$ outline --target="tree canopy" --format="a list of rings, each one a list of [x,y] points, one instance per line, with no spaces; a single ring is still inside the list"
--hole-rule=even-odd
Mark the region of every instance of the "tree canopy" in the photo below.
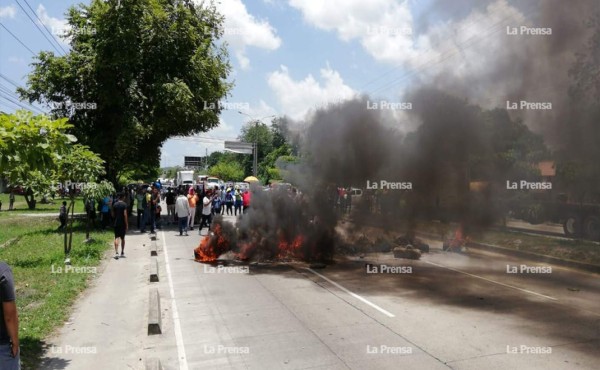
[[[105,159],[107,178],[115,183],[121,173],[143,165],[158,168],[161,144],[171,136],[193,134],[206,131],[219,125],[220,102],[232,87],[227,78],[231,68],[225,47],[219,40],[223,33],[223,19],[212,3],[196,5],[190,0],[179,1],[157,0],[122,0],[118,9],[113,2],[93,0],[89,5],[81,4],[69,9],[67,16],[71,48],[66,56],[57,56],[50,52],[40,52],[28,77],[27,88],[18,90],[23,98],[48,105],[56,117],[66,117],[73,126],[71,131],[82,143]]]

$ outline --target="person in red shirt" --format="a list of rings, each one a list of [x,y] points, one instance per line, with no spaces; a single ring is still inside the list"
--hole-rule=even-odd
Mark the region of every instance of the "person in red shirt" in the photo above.
[[[250,192],[249,190],[245,190],[245,191],[242,195],[243,211],[244,215],[247,211],[247,210],[250,206],[250,201],[251,197]]]

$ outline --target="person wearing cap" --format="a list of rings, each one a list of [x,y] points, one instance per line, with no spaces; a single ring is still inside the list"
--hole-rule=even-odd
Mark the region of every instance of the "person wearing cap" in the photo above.
[[[236,217],[239,211],[240,216],[242,213],[242,206],[243,204],[242,195],[239,189],[239,186],[236,186],[236,188],[234,192],[234,214]]]
[[[230,187],[226,189],[225,195],[225,199],[226,211],[227,215],[233,215],[233,209],[234,199],[232,190]]]

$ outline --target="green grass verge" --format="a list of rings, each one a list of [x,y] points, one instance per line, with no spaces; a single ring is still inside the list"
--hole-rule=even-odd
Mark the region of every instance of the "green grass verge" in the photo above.
[[[473,233],[469,235],[469,239],[474,242],[478,242],[528,252],[581,262],[600,265],[600,245],[589,241],[564,239],[539,235],[532,235],[518,232],[487,230]],[[417,229],[420,231],[449,236],[456,229],[457,225],[450,225],[432,222],[428,223],[423,222],[419,224]]]
[[[63,324],[70,314],[71,307],[77,297],[87,286],[91,275],[83,273],[53,273],[53,267],[64,267],[63,234],[56,231],[57,222],[48,218],[26,217],[13,213],[8,217],[0,218],[0,260],[6,261],[11,267],[14,275],[20,323],[20,335],[23,369],[36,369],[46,347],[44,340],[55,329]],[[112,239],[112,233],[94,231],[89,235],[95,241],[84,244],[85,232],[82,224],[76,222],[71,255],[72,266],[97,266],[106,250],[110,247],[109,243]]]
[[[28,213],[47,213],[55,215],[58,217],[59,210],[63,200],[69,202],[69,198],[64,198],[56,197],[53,201],[51,198],[49,203],[43,204],[37,198],[36,208],[33,210],[28,209],[24,196],[18,195],[15,196],[14,211],[8,211],[9,207],[9,194],[0,194],[0,200],[2,203],[2,207],[0,211],[0,218],[5,218],[15,214]],[[75,213],[80,213],[84,212],[84,204],[82,198],[78,196],[75,203]]]

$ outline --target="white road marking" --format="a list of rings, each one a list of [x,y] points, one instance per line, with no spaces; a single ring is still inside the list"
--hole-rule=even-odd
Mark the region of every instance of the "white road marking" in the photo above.
[[[178,354],[179,366],[180,370],[188,370],[188,366],[184,347],[180,321],[174,291],[170,268],[167,248],[165,235],[163,230],[161,232],[163,243],[163,249],[165,257],[166,272],[167,272],[169,287],[172,304],[172,310],[174,325],[177,348]]]
[[[313,270],[307,267],[307,270],[320,277],[353,297],[374,308],[389,317],[395,317],[395,315],[389,312],[373,303],[362,297],[352,292],[335,282]]]
[[[492,283],[500,285],[506,287],[524,292],[548,299],[553,300],[559,300],[556,298],[518,287],[503,283],[480,276],[469,273],[449,267],[428,261],[422,261],[424,262],[438,267],[443,268],[466,275],[472,277],[476,278]]]

